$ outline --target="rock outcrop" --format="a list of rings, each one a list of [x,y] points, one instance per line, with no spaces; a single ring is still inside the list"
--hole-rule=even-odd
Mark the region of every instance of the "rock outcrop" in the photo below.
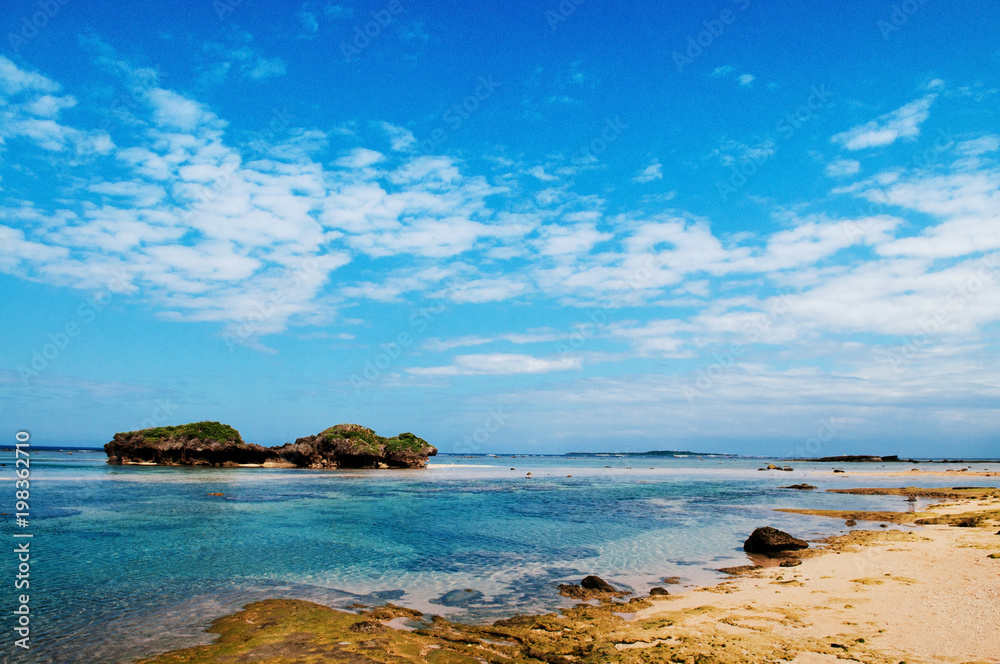
[[[558,586],[559,594],[567,597],[584,600],[595,599],[608,600],[613,597],[623,597],[629,594],[628,592],[619,590],[599,577],[592,575],[588,575],[582,580],[580,585],[572,584],[561,584]]]
[[[419,468],[425,466],[428,457],[436,454],[437,450],[426,441],[410,433],[402,433],[392,438],[386,438],[376,435],[374,431],[356,424],[338,424],[315,435],[297,439],[295,443],[273,448],[278,455],[295,466],[314,468]]]
[[[769,526],[755,529],[748,539],[744,542],[744,550],[749,553],[756,553],[769,554],[808,548],[809,544],[805,541],[794,537],[787,533]]]
[[[437,453],[437,449],[410,432],[390,438],[379,436],[372,430],[356,424],[340,424],[308,437],[277,447],[267,447],[245,443],[236,428],[216,422],[199,422],[184,425],[153,428],[117,434],[105,447],[109,464],[147,464],[152,465],[236,467],[241,466],[328,468],[424,468],[429,457]]]

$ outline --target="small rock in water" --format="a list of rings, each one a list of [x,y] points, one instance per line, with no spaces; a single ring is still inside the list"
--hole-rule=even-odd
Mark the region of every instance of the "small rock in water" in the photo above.
[[[784,487],[779,487],[784,489],[805,490],[813,490],[818,487],[804,483],[800,483],[802,484],[797,484]]]
[[[849,519],[845,521],[845,525],[849,527],[853,527],[857,525],[857,522],[853,519]]]
[[[430,603],[451,607],[463,607],[475,602],[481,601],[484,597],[483,593],[477,590],[467,588],[453,590],[448,592],[436,599],[430,600]]]
[[[681,583],[681,577],[675,576],[668,577],[664,577],[662,580],[663,583],[676,585]]]
[[[845,471],[841,469],[835,469],[834,468],[833,473],[845,473]]]
[[[205,495],[212,496],[223,496],[226,494],[217,492],[215,493],[209,493]]]
[[[665,588],[659,587],[654,587],[650,589],[649,594],[650,597],[657,596],[666,596],[670,594]]]
[[[615,588],[599,577],[595,575],[588,575],[581,582],[581,587],[585,589],[594,590],[602,592],[616,592]]]
[[[880,524],[879,528],[888,528],[888,525],[886,524]]]

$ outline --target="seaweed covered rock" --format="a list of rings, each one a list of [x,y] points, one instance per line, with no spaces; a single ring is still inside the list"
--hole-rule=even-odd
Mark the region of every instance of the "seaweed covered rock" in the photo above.
[[[283,459],[296,466],[315,468],[421,468],[426,465],[428,457],[436,455],[437,450],[423,439],[411,433],[403,433],[391,438],[380,437],[371,429],[355,424],[339,424],[312,436],[297,439],[294,443],[275,448],[275,452]]]
[[[104,446],[110,464],[191,465],[225,466],[256,465],[263,464],[274,455],[269,449],[258,445],[246,444],[237,430],[230,426],[212,421],[205,421],[181,425],[158,427],[115,434],[112,440]]]
[[[423,468],[429,456],[437,454],[437,449],[412,433],[403,433],[390,439],[378,436],[374,431],[356,424],[340,424],[308,437],[277,447],[267,447],[245,443],[236,428],[216,422],[200,422],[183,425],[159,427],[117,434],[105,447],[109,464],[202,465],[221,467],[252,466],[327,468]]]

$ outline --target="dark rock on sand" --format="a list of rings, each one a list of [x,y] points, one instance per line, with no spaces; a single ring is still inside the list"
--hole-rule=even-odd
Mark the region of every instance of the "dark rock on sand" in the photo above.
[[[654,587],[650,589],[649,594],[650,597],[659,596],[668,596],[669,592],[665,588],[659,587]]]
[[[586,577],[582,580],[580,585],[570,584],[559,584],[559,594],[567,597],[584,600],[597,598],[598,599],[607,599],[611,597],[622,597],[628,595],[628,592],[615,589],[614,587],[599,577],[591,575]]]
[[[717,571],[733,576],[746,574],[752,572],[763,569],[763,565],[744,565],[740,566],[718,568]]]
[[[791,550],[804,549],[809,547],[808,543],[780,530],[768,526],[755,529],[748,539],[744,542],[744,550],[750,553],[759,553],[768,554]]]
[[[980,516],[975,516],[961,519],[954,524],[955,526],[960,527],[972,528],[976,527],[985,526],[986,524],[984,517]]]
[[[780,567],[795,567],[801,565],[802,561],[798,559],[792,559],[788,560],[780,562]]]
[[[295,443],[270,448],[244,442],[236,429],[217,422],[200,422],[185,425],[161,427],[117,434],[105,447],[109,464],[145,464],[180,466],[187,465],[225,467],[248,466],[274,466],[320,468],[422,468],[438,450],[410,432],[391,438],[380,437],[370,429],[354,424],[342,424],[331,427],[316,435],[297,439]]]
[[[599,592],[616,592],[616,589],[611,585],[599,577],[594,575],[588,575],[581,582],[581,587],[585,589],[598,591]]]
[[[814,490],[818,487],[809,484],[801,483],[802,484],[797,484],[784,487],[779,487],[784,489],[805,490]]]

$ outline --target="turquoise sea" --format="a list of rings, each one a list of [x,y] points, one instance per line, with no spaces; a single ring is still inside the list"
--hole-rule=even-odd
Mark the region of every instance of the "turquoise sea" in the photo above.
[[[31,568],[32,650],[12,653],[12,637],[4,643],[4,662],[97,664],[129,661],[177,647],[210,641],[202,631],[213,618],[230,613],[251,601],[272,597],[302,598],[338,607],[391,601],[457,619],[486,621],[520,612],[547,611],[571,603],[556,594],[556,585],[596,573],[615,585],[643,593],[666,576],[682,576],[684,587],[718,580],[717,567],[747,563],[741,543],[756,526],[772,525],[809,539],[844,531],[842,521],[773,512],[773,507],[920,509],[900,497],[850,496],[825,493],[824,488],[864,486],[946,486],[958,480],[851,476],[851,471],[910,470],[912,463],[849,465],[847,475],[829,475],[830,464],[792,463],[794,472],[758,472],[769,460],[701,457],[436,457],[425,471],[317,471],[294,469],[225,469],[107,466],[104,453],[43,451],[31,456]],[[13,512],[13,452],[2,474]],[[965,477],[961,486],[996,486],[1000,478]],[[4,579],[15,577],[16,555],[1,556]],[[803,481],[819,486],[820,492],[794,491],[778,487]],[[5,606],[12,607],[16,593],[6,580]],[[1000,472],[1000,463],[972,465]],[[7,515],[8,543],[15,527]]]

